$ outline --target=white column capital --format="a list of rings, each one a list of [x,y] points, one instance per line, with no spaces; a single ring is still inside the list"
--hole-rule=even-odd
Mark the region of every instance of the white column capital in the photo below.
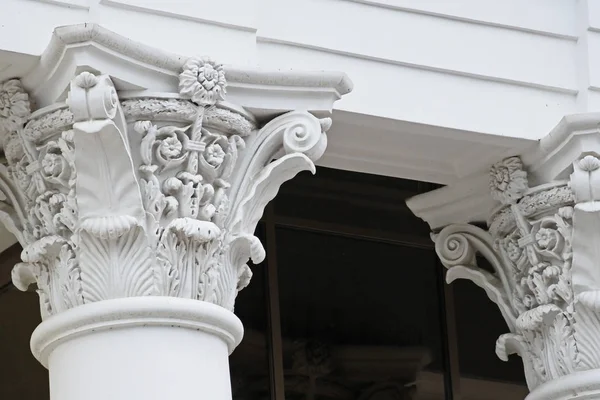
[[[191,376],[193,357],[205,355],[207,375],[203,386],[212,387],[206,397],[229,398],[227,356],[241,340],[242,325],[232,313],[237,293],[250,282],[249,259],[260,264],[266,253],[254,231],[267,203],[275,197],[281,184],[304,170],[315,172],[314,162],[325,152],[333,102],[352,87],[343,73],[281,73],[224,66],[208,57],[182,58],[139,45],[94,25],[57,28],[52,42],[35,69],[19,79],[13,79],[0,84],[0,126],[7,165],[0,165],[0,217],[23,246],[22,262],[13,269],[13,282],[20,290],[37,283],[43,321],[32,337],[33,354],[51,370],[52,397],[67,400],[78,398],[157,398],[188,397],[197,381]],[[152,352],[159,358],[179,358],[183,365],[158,367],[150,375],[164,374],[160,380],[191,378],[174,392],[141,382],[152,378],[131,378],[127,390],[101,386],[102,376],[109,382],[119,374],[108,365],[121,361],[125,372],[147,362]],[[88,385],[86,393],[77,392],[76,379]],[[106,367],[98,377],[82,371]],[[170,340],[179,344],[161,347],[157,342]],[[147,340],[150,348],[135,346]],[[188,339],[190,332],[198,336],[196,341]],[[32,103],[39,107],[31,114]]]
[[[251,275],[245,264],[249,258],[258,263],[264,258],[264,249],[253,233],[265,205],[275,196],[280,185],[301,170],[314,170],[314,161],[322,156],[327,142],[325,133],[331,125],[330,118],[318,118],[306,110],[325,116],[342,92],[351,90],[350,84],[344,74],[280,73],[232,67],[233,83],[228,68],[205,56],[185,59],[136,44],[96,25],[57,28],[52,42],[36,68],[21,79],[12,79],[0,85],[0,124],[8,166],[0,166],[4,199],[3,220],[24,247],[23,263],[17,266],[13,275],[16,286],[24,290],[30,283],[38,283],[44,317],[87,303],[121,297],[163,295],[208,301],[232,310],[236,292],[247,284]],[[30,101],[43,106],[30,114]],[[239,103],[229,102],[229,91]],[[278,107],[269,107],[278,96]],[[155,88],[173,90],[155,92]]]
[[[435,249],[442,262],[448,269],[447,280],[468,279],[485,290],[489,298],[498,305],[510,332],[499,337],[495,351],[503,361],[512,353],[518,353],[523,359],[527,381],[530,391],[529,400],[554,399],[595,398],[600,391],[600,195],[600,133],[597,128],[600,118],[599,114],[587,114],[567,118],[548,136],[519,156],[508,157],[493,164],[488,171],[450,186],[409,200],[408,204],[416,214],[429,221],[434,231]],[[470,217],[459,199],[469,202],[475,211]],[[487,260],[492,269],[478,265],[477,254]],[[488,225],[486,230],[468,222],[483,222]],[[447,213],[452,209],[457,213],[453,216]],[[436,202],[441,209],[433,211]]]

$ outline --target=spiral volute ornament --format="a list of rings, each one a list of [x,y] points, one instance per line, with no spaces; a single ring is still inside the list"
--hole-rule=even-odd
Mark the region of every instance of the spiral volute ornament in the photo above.
[[[475,250],[468,239],[463,232],[456,231],[455,226],[449,226],[441,231],[437,237],[435,245],[436,252],[445,266],[449,268],[458,265],[472,265],[475,260]]]
[[[302,153],[314,161],[320,158],[323,154],[327,145],[327,137],[318,119],[314,118],[303,118],[285,128],[283,136],[283,143],[286,154],[295,153]]]

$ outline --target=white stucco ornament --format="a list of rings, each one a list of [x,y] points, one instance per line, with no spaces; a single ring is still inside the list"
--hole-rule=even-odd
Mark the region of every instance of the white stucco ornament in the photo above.
[[[533,390],[543,383],[568,375],[579,369],[593,368],[596,361],[582,359],[578,347],[589,333],[582,320],[576,323],[581,312],[575,300],[572,278],[573,270],[573,217],[574,197],[566,183],[542,187],[523,196],[523,190],[528,187],[520,160],[516,157],[508,163],[504,162],[491,168],[493,172],[503,171],[509,179],[504,188],[492,187],[492,191],[505,205],[492,215],[489,222],[489,232],[471,225],[457,224],[446,227],[436,237],[436,250],[443,264],[448,267],[447,280],[469,279],[485,290],[489,298],[498,305],[511,333],[500,336],[497,343],[496,351],[499,358],[506,360],[509,354],[518,353],[523,358],[528,386]],[[477,267],[476,253],[485,257],[493,268],[493,272]],[[511,185],[516,179],[518,184],[512,186],[515,190],[510,190]]]
[[[241,340],[243,328],[232,312],[237,293],[249,284],[252,274],[246,262],[261,263],[266,253],[254,231],[265,206],[276,194],[281,184],[302,170],[315,170],[313,161],[322,155],[326,141],[324,129],[331,121],[321,120],[304,111],[284,113],[259,129],[251,115],[241,110],[205,104],[223,96],[223,90],[198,92],[199,105],[187,99],[187,92],[164,99],[142,97],[121,101],[110,76],[83,72],[71,80],[67,103],[36,114],[25,124],[11,126],[4,143],[8,166],[0,165],[1,218],[23,246],[22,261],[13,268],[13,283],[24,291],[32,284],[37,284],[43,322],[32,335],[32,352],[51,372],[52,398],[71,400],[83,397],[77,388],[94,386],[99,382],[113,382],[120,375],[127,375],[133,361],[138,372],[148,358],[175,359],[187,372],[183,373],[164,362],[149,371],[168,380],[185,379],[176,389],[148,385],[144,373],[128,377],[128,389],[119,388],[117,398],[109,385],[95,390],[93,399],[109,396],[120,399],[143,398],[160,393],[160,398],[187,397],[198,381],[197,373],[202,372],[201,385],[220,399],[231,398],[227,356]],[[92,373],[107,362],[100,375]],[[226,84],[223,75],[217,85]],[[134,389],[143,386],[148,393]],[[142,348],[138,343],[152,343]]]
[[[0,84],[0,134],[4,135],[15,130],[22,125],[30,114],[30,105],[28,95],[24,90],[19,79],[12,79]]]
[[[216,400],[231,400],[228,356],[242,340],[243,325],[233,312],[237,293],[249,284],[252,274],[247,262],[261,263],[266,251],[254,232],[267,203],[275,197],[280,185],[302,170],[316,171],[314,163],[325,150],[330,119],[313,116],[330,114],[333,102],[351,89],[351,83],[342,73],[265,71],[253,68],[229,66],[227,76],[223,65],[206,57],[188,59],[129,40],[92,23],[57,28],[46,51],[21,81],[13,79],[0,84],[0,131],[6,162],[0,165],[0,219],[23,246],[20,263],[13,268],[12,281],[21,291],[36,284],[43,321],[32,334],[31,347],[34,356],[49,370],[51,400],[119,400],[187,398],[199,395]],[[30,114],[29,100],[39,108]]]
[[[598,380],[600,368],[599,338],[600,320],[600,271],[598,267],[600,212],[600,160],[596,155],[583,153],[573,164],[569,181],[560,180],[543,184],[529,189],[523,164],[518,157],[512,157],[493,166],[491,170],[491,195],[503,205],[493,211],[488,221],[489,231],[472,225],[456,224],[446,226],[435,237],[436,251],[444,265],[449,268],[446,280],[469,279],[485,290],[489,298],[498,305],[510,332],[499,337],[496,347],[497,356],[506,361],[511,353],[518,353],[523,359],[528,386],[532,391],[527,400],[570,399],[585,397],[599,389]],[[486,258],[493,270],[478,267],[476,253]]]
[[[253,232],[265,205],[275,196],[280,184],[303,169],[314,170],[313,161],[323,154],[326,138],[323,128],[330,127],[330,120],[320,120],[306,112],[291,112],[274,119],[259,130],[250,115],[215,106],[215,101],[224,99],[226,79],[221,65],[205,58],[185,62],[180,85],[180,99],[131,99],[121,103],[110,77],[83,72],[71,82],[66,108],[39,114],[23,127],[13,126],[7,150],[8,167],[0,166],[1,188],[6,197],[2,216],[24,247],[23,260],[13,271],[14,284],[23,291],[32,283],[37,283],[43,318],[81,305],[110,299],[143,296],[170,296],[210,302],[232,311],[237,293],[250,282],[251,273],[246,261],[261,262],[266,253]],[[18,99],[26,98],[26,94],[13,91]],[[19,82],[11,82],[9,88],[20,88]]]
[[[509,157],[493,165],[490,169],[490,189],[492,198],[503,204],[510,204],[520,199],[528,187],[527,182],[527,173],[523,169],[522,161],[517,157]]]
[[[226,83],[224,67],[210,58],[211,57],[203,57],[190,58],[183,66],[183,71],[179,76],[179,88],[182,96],[190,99],[195,103],[199,105],[206,106],[214,105],[217,101],[221,101],[225,99],[226,89]]]

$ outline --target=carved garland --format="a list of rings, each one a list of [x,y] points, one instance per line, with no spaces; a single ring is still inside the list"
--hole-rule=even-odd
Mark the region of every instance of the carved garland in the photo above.
[[[0,120],[8,166],[0,165],[0,217],[23,246],[22,262],[13,269],[14,284],[24,291],[32,283],[37,283],[43,318],[82,304],[113,298],[152,295],[175,296],[212,302],[232,310],[237,292],[249,283],[251,274],[246,261],[261,262],[265,255],[262,245],[253,233],[265,206],[276,194],[280,185],[301,170],[314,170],[313,162],[323,154],[330,119],[320,120],[305,112],[291,112],[274,119],[258,131],[247,116],[221,107],[217,102],[223,100],[226,90],[225,72],[221,65],[207,58],[192,58],[185,64],[180,77],[180,98],[120,100],[110,78],[84,72],[72,81],[67,107],[40,114],[25,124],[29,114],[27,96],[18,81],[8,81],[0,92]]]

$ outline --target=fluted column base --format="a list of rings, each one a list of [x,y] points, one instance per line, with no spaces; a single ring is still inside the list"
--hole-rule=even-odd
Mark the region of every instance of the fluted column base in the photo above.
[[[223,308],[207,302],[169,297],[148,297],[115,299],[83,305],[47,319],[38,326],[31,339],[32,352],[39,361],[50,370],[50,398],[57,400],[159,400],[193,398],[204,398],[214,400],[231,400],[231,391],[228,356],[243,338],[243,327],[240,320],[231,312]]]

